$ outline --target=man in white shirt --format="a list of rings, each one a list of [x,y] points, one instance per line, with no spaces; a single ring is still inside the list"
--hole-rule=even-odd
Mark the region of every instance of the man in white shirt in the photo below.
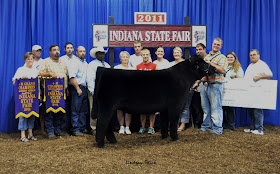
[[[42,47],[39,45],[33,45],[32,50],[33,56],[34,54],[34,61],[32,67],[36,68],[39,72],[40,65],[43,61],[43,59],[41,57]],[[44,125],[45,120],[45,116],[46,112],[45,103],[41,101],[43,97],[43,93],[41,93],[40,101],[41,103],[39,109],[39,117],[40,121],[41,131],[43,135],[46,135],[45,128],[45,123]],[[42,87],[43,82],[44,81],[40,80],[40,85],[41,91],[44,91],[43,85]]]
[[[262,79],[268,79],[272,77],[273,75],[270,69],[266,63],[261,60],[260,59],[260,55],[258,50],[254,49],[252,49],[249,54],[251,62],[252,62],[248,67],[246,70],[244,77],[244,79],[252,80],[256,82]],[[263,111],[262,109],[254,108],[247,108],[249,115],[251,120],[250,129],[244,129],[244,132],[251,133],[259,135],[263,135],[263,122],[264,118]]]
[[[93,97],[95,85],[96,73],[98,67],[101,67],[110,68],[110,65],[104,61],[105,57],[105,55],[107,52],[101,45],[100,47],[94,48],[91,49],[90,53],[91,57],[96,58],[96,59],[90,62],[88,66],[87,74],[87,78],[88,96],[90,108],[90,126],[92,130],[92,134],[95,134],[96,130],[96,119],[92,119],[91,114],[92,113]]]
[[[32,52],[34,55],[34,60],[33,67],[35,67],[38,71],[40,66],[40,65],[43,60],[41,57],[41,55],[42,47],[39,45],[34,45],[32,48]]]
[[[133,43],[133,47],[135,51],[135,54],[131,55],[129,61],[129,65],[135,69],[137,68],[135,67],[143,62],[143,59],[141,55],[141,52],[143,48],[142,43],[140,40],[135,40]],[[151,57],[149,57],[150,62],[152,62]]]
[[[71,60],[75,57],[77,57],[73,54],[74,48],[74,47],[72,43],[71,42],[67,42],[64,47],[64,49],[66,53],[67,54],[61,57],[60,56],[60,60],[66,64],[68,69],[69,65],[69,64]]]
[[[67,96],[65,105],[66,113],[67,114],[63,114],[63,116],[61,120],[61,125],[62,135],[69,135],[65,132],[69,132],[71,128],[70,124],[71,102],[71,95],[69,91],[69,89],[66,90]],[[77,57],[73,54],[74,48],[73,44],[70,42],[66,42],[64,46],[64,49],[66,53],[64,56],[60,57],[60,60],[64,63],[66,64],[68,72],[69,72],[69,69],[71,61],[75,58]],[[70,79],[68,79],[68,84],[69,88],[72,87],[73,87],[71,83]]]

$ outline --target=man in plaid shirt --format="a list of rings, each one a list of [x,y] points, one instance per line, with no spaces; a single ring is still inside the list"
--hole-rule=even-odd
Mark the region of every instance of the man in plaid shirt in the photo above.
[[[67,69],[66,64],[62,62],[59,58],[60,54],[59,46],[55,44],[54,44],[50,46],[50,57],[47,58],[41,63],[39,71],[39,75],[43,77],[60,78],[64,78],[65,90],[67,87]],[[60,125],[60,121],[62,117],[62,112],[54,113],[51,111],[46,115],[45,120],[45,127],[47,135],[49,139],[54,139],[61,134]]]
[[[216,68],[216,73],[208,77],[204,77],[202,80],[203,84],[204,84],[201,89],[201,100],[202,108],[204,113],[203,118],[203,123],[201,127],[201,131],[208,131],[211,133],[222,134],[223,130],[222,125],[223,121],[222,98],[223,84],[225,80],[223,75],[227,68],[228,64],[226,58],[220,51],[222,47],[223,42],[221,38],[214,38],[212,46],[212,51],[203,59],[208,63]]]

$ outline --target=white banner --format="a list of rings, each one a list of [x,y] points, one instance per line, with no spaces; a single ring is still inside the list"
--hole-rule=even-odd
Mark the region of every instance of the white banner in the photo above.
[[[277,85],[278,81],[276,80],[260,80],[256,82],[252,81],[250,81],[247,79],[230,79],[225,83],[224,84],[223,88],[222,105],[225,106],[230,106],[237,107],[252,108],[269,109],[276,110],[277,90]]]

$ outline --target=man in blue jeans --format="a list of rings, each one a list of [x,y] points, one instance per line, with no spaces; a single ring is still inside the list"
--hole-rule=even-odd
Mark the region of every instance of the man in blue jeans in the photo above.
[[[83,133],[87,132],[86,127],[86,117],[88,113],[88,102],[86,76],[87,78],[87,70],[88,64],[85,59],[86,50],[83,46],[79,46],[76,50],[76,56],[78,57],[73,58],[68,68],[69,76],[72,85],[70,87],[69,85],[71,96],[71,117],[72,131],[74,136],[83,136]]]
[[[254,49],[252,49],[249,54],[251,62],[252,62],[247,68],[245,74],[244,79],[252,80],[257,83],[257,81],[271,78],[273,75],[270,69],[266,63],[264,61],[260,60],[260,55],[258,50]],[[247,108],[251,120],[250,129],[244,129],[244,132],[248,133],[252,133],[258,135],[264,135],[263,129],[263,125],[264,117],[263,110],[258,108]]]
[[[208,131],[215,134],[222,134],[223,130],[222,124],[223,122],[222,98],[223,83],[225,82],[224,75],[226,69],[228,65],[226,58],[220,51],[222,47],[223,42],[221,38],[214,38],[212,46],[212,51],[203,59],[208,63],[216,68],[216,73],[208,77],[204,77],[202,80],[203,84],[201,90],[201,101],[203,112],[204,112],[203,117],[203,122],[201,127],[201,131]]]
[[[60,50],[58,44],[54,44],[50,46],[50,57],[46,58],[40,65],[39,70],[39,75],[43,77],[58,78],[64,78],[64,83],[66,89],[67,87],[67,69],[66,64],[61,61],[59,57],[60,55]],[[61,125],[60,121],[62,116],[62,112],[55,113],[51,111],[45,116],[45,127],[47,135],[49,139],[55,139],[56,137],[61,135],[60,125]]]

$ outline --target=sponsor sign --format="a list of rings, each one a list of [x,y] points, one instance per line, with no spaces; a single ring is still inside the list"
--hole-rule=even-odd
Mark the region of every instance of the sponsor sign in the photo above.
[[[32,115],[39,117],[39,106],[38,93],[39,95],[38,86],[38,78],[34,78],[29,79],[19,79],[15,80],[14,90],[15,108],[15,118],[17,118],[21,116],[28,118]]]
[[[175,46],[184,47],[195,47],[197,43],[203,42],[202,43],[206,44],[206,26],[198,26],[174,25],[159,25],[155,26],[139,25],[93,25],[93,47],[101,46],[106,47],[132,47],[134,40],[141,40],[145,47],[156,47],[159,45],[166,47],[177,47]],[[100,33],[102,33],[102,36],[98,37]],[[196,40],[192,42],[193,38]],[[193,34],[194,31],[197,34]]]
[[[207,42],[206,41],[206,26],[192,26],[192,46],[194,47],[199,43],[203,43],[206,47]]]
[[[247,79],[230,79],[225,83],[224,84],[223,88],[222,105],[225,106],[229,106],[238,107],[251,108],[270,109],[275,110],[276,108],[277,92],[277,80],[260,80],[256,82],[252,81],[248,81]]]
[[[134,15],[134,23],[137,24],[159,24],[161,25],[166,24],[166,13],[164,12],[135,12]]]
[[[94,25],[93,30],[93,47],[95,47],[99,46],[108,47],[108,25]]]

